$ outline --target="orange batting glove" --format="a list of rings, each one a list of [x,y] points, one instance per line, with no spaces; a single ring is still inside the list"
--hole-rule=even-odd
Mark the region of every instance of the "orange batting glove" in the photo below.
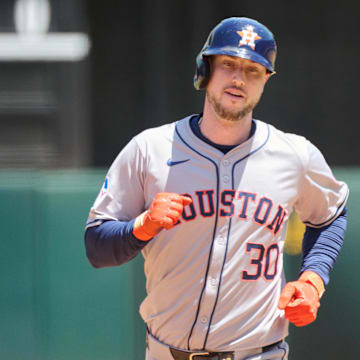
[[[163,228],[168,229],[172,228],[177,222],[179,217],[182,213],[184,206],[189,205],[193,200],[189,197],[188,197],[174,193],[158,193],[147,211],[146,211],[137,217],[134,223],[133,235],[140,240],[147,241],[149,240],[159,233]]]
[[[305,326],[315,321],[320,303],[320,299],[325,290],[323,281],[319,275],[311,271],[305,271],[297,281],[287,283],[282,292],[278,304],[278,308],[281,310],[285,310],[285,317],[296,326]]]

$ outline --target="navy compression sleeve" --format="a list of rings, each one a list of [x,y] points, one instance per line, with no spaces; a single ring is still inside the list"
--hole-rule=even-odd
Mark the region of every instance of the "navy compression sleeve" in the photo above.
[[[145,247],[148,242],[139,240],[134,236],[132,232],[135,219],[128,222],[108,220],[97,226],[89,227],[85,233],[85,243],[87,256],[91,264],[96,268],[116,266],[122,265],[132,259]]]
[[[331,223],[331,224],[321,228],[312,228],[307,226],[304,234],[302,251],[303,255],[302,264],[300,274],[306,270],[311,270],[320,275],[326,286],[329,282],[329,276],[330,272],[333,267],[343,245],[347,222],[346,207],[340,216]]]

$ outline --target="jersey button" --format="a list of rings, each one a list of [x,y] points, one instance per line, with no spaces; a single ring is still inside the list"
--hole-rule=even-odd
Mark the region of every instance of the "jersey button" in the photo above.
[[[218,237],[217,241],[220,245],[224,245],[225,243],[225,238],[223,236],[219,236],[221,237]]]
[[[230,179],[228,175],[224,175],[223,177],[223,181],[226,183],[229,182],[229,178]]]
[[[223,160],[223,165],[226,166],[228,166],[230,163],[230,161],[226,159]]]
[[[211,278],[210,283],[212,286],[216,286],[217,284],[217,279],[213,278]]]
[[[207,323],[208,320],[206,316],[202,316],[200,320],[202,324],[203,323]]]

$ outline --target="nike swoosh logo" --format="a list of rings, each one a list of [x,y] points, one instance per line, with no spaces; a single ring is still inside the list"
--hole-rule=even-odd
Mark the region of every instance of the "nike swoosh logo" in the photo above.
[[[187,159],[178,161],[173,161],[170,159],[168,159],[167,164],[168,166],[172,166],[177,165],[188,161],[191,159]]]

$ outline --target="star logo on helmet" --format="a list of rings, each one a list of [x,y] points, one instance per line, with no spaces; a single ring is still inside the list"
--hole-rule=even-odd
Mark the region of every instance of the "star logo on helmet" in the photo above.
[[[261,39],[261,37],[254,31],[254,27],[250,25],[246,25],[242,30],[243,31],[237,31],[237,33],[241,38],[241,39],[238,46],[240,47],[243,46],[247,46],[251,47],[252,50],[255,50],[255,41]]]

